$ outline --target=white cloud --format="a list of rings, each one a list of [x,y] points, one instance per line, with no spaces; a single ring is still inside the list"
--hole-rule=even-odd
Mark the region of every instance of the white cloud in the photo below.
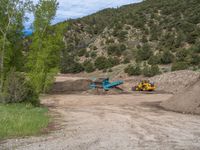
[[[55,23],[60,22],[66,20],[70,18],[77,18],[85,16],[93,13],[103,9],[108,8],[116,7],[127,4],[140,2],[143,0],[58,0],[59,4],[59,8],[57,12],[57,14],[54,21],[52,22]],[[26,26],[26,27],[30,25],[31,21],[30,21],[24,25]],[[38,0],[33,0],[35,4]],[[32,20],[31,18],[30,20]]]

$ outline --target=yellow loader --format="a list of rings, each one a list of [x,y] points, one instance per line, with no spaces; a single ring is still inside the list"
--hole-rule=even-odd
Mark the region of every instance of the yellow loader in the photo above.
[[[142,80],[139,84],[133,87],[132,86],[132,91],[154,91],[156,88],[154,84],[155,83],[153,83],[148,80]]]

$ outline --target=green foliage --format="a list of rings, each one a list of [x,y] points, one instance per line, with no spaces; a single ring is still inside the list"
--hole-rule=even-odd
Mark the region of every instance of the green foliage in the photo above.
[[[90,56],[89,52],[86,52],[85,55],[86,59],[87,58]]]
[[[42,38],[43,35],[44,37],[44,32],[45,34],[47,28],[50,24],[51,22],[54,18],[56,14],[56,9],[57,11],[58,4],[57,0],[39,0],[39,1],[36,6],[34,13],[35,20],[34,21],[34,25],[35,33],[41,36],[37,38]]]
[[[95,46],[93,46],[93,50],[96,50],[99,49]]]
[[[137,76],[141,75],[142,72],[139,65],[138,64],[134,66],[132,65],[127,66],[124,70],[124,72],[128,74],[129,76],[133,76],[131,75]]]
[[[74,57],[70,55],[64,55],[64,57],[63,55],[64,59],[62,59],[61,66],[61,73],[79,73],[83,71],[84,71],[84,69],[82,65],[74,60]]]
[[[151,77],[156,75],[159,74],[160,74],[160,70],[158,66],[157,65],[149,66],[146,65],[143,69],[143,75],[147,77]]]
[[[90,57],[92,58],[96,58],[97,56],[97,52],[93,51],[90,53]]]
[[[188,69],[189,66],[188,63],[184,62],[174,62],[172,65],[172,70],[171,68],[172,71],[183,70]]]
[[[60,46],[58,45],[62,44],[60,37],[56,31],[54,34],[49,34],[53,32],[50,28],[50,24],[52,20],[55,16],[58,5],[57,1],[55,0],[40,0],[38,4],[37,3],[36,8],[34,12],[34,26],[35,32],[33,36],[33,40],[31,46],[31,51],[29,55],[27,67],[28,67],[28,75],[30,79],[30,83],[31,85],[38,94],[42,92],[46,92],[48,89],[48,85],[49,85],[53,82],[53,78],[56,73],[58,69],[60,51],[59,53]]]
[[[113,44],[114,43],[114,39],[110,38],[112,39],[107,39],[106,42],[106,44]]]
[[[151,56],[152,54],[153,56],[153,53],[148,44],[144,44],[141,49],[138,50],[137,55],[137,59],[140,60],[148,60]]]
[[[113,45],[109,45],[107,48],[107,51],[108,55],[112,55],[121,56],[122,54],[126,49],[126,45],[122,44],[111,44]]]
[[[42,130],[48,126],[50,120],[48,115],[47,114],[48,110],[47,108],[37,107],[33,107],[32,105],[28,104],[10,104],[6,105],[0,104],[0,132],[0,140],[7,138],[20,137],[26,136],[35,135],[39,134]]]
[[[173,62],[174,58],[174,56],[170,51],[166,50],[165,50],[162,55],[161,58],[161,63],[164,64],[169,64]]]
[[[200,15],[199,11],[200,3],[196,0],[187,1],[183,0],[162,1],[160,0],[147,0],[137,4],[129,5],[114,9],[107,9],[79,19],[71,20],[65,22],[71,26],[64,32],[67,44],[71,45],[70,55],[77,55],[77,51],[82,48],[77,46],[79,42],[77,41],[84,41],[86,48],[90,45],[95,45],[95,41],[100,40],[101,48],[106,49],[110,58],[116,56],[123,60],[127,59],[126,53],[130,53],[131,49],[135,49],[137,44],[139,46],[137,54],[132,55],[134,56],[129,55],[129,60],[138,62],[147,61],[150,65],[161,64],[171,64],[174,60],[181,61],[183,59],[176,58],[179,54],[175,55],[178,49],[183,49],[188,46],[196,47],[192,51],[192,53],[199,53],[200,49],[198,45],[200,34],[199,21],[200,23]],[[88,59],[97,58],[90,54],[84,54]],[[118,43],[122,43],[126,45],[126,49],[124,51]],[[190,62],[190,54],[189,54],[184,61]],[[153,57],[157,52],[159,55],[159,59],[157,56]],[[90,50],[94,50],[92,46]],[[87,38],[85,35],[86,32]]]
[[[125,64],[131,63],[129,62],[131,61],[127,58],[125,58],[122,63]]]
[[[87,73],[91,73],[91,72],[95,71],[94,64],[90,61],[86,61],[83,63],[84,69]]]
[[[12,67],[17,69],[17,71],[22,71],[23,69],[23,58],[22,51],[23,35],[22,33],[24,20],[25,18],[25,13],[29,10],[30,10],[32,5],[31,5],[30,1],[26,0],[27,1],[15,0],[1,0],[0,3],[0,14],[1,21],[0,22],[0,72],[0,96],[2,96],[4,87],[5,78]]]
[[[161,73],[159,68],[158,65],[153,65],[151,66],[151,70],[152,76],[153,76],[157,75]]]
[[[120,61],[118,57],[109,57],[107,61],[108,61],[109,67],[113,67],[121,63],[120,62]]]
[[[123,30],[119,32],[117,36],[118,37],[120,41],[124,41],[126,39],[126,35],[129,33],[127,31],[123,31]]]
[[[38,99],[38,95],[34,92],[34,89],[30,87],[29,83],[24,74],[19,72],[16,72],[14,68],[12,68],[8,74],[5,81],[3,92],[3,94],[1,98],[0,102],[5,103],[16,103],[23,102],[30,103],[34,105],[38,105],[39,103]]]
[[[148,61],[148,64],[153,65],[160,64],[161,62],[161,57],[158,55],[154,55],[150,57]]]
[[[189,51],[185,49],[181,49],[176,53],[176,57],[177,61],[186,61],[187,56],[189,55]]]
[[[86,51],[86,49],[82,49],[78,52],[78,56],[81,57],[85,55]]]
[[[102,56],[98,57],[95,61],[95,67],[100,70],[106,69],[110,67],[111,65],[111,64],[106,57]]]
[[[195,43],[197,44],[193,46],[188,50],[191,51],[194,53],[200,53],[200,43]]]
[[[199,65],[200,63],[200,56],[196,54],[193,54],[191,57],[191,64],[194,65]]]

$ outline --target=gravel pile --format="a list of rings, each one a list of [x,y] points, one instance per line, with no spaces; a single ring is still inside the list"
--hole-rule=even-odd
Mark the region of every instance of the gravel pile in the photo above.
[[[196,114],[200,114],[200,78],[195,81],[191,82],[187,87],[187,88],[182,91],[183,92],[178,93],[168,100],[161,103],[161,106],[166,109],[178,112],[187,113]]]
[[[200,73],[192,71],[184,70],[183,71],[179,71],[166,73],[161,75],[157,75],[157,76],[150,78],[150,81],[154,82],[157,87],[157,90],[162,91],[173,93],[177,93],[182,91],[188,86],[199,78],[200,74]]]

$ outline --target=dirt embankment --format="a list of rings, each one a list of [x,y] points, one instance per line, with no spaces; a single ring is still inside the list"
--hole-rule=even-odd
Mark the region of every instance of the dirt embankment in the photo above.
[[[156,91],[161,91],[174,94],[182,91],[191,83],[192,83],[198,79],[200,75],[200,73],[192,71],[184,70],[183,71],[179,71],[166,73],[150,78],[142,77],[133,77],[125,78],[124,80],[125,82],[123,86],[122,86],[124,90],[130,91],[133,86],[138,84],[141,80],[150,80],[150,81],[155,83],[156,87]]]
[[[200,74],[200,73],[192,71],[184,70],[181,71],[171,72],[160,75],[153,77],[149,79],[154,82],[156,85],[158,90],[164,91],[176,94],[175,93],[181,92],[189,85],[194,82],[199,78]]]
[[[52,88],[49,93],[58,93],[69,94],[79,92],[79,93],[85,91],[89,90],[89,86],[92,81],[93,80],[82,78],[73,77],[61,76],[61,75],[57,77],[55,82],[52,87]]]
[[[169,110],[185,113],[198,114],[200,114],[200,78],[195,81],[191,82],[183,91],[175,95],[171,98],[168,100],[161,103],[161,106],[166,109]]]

